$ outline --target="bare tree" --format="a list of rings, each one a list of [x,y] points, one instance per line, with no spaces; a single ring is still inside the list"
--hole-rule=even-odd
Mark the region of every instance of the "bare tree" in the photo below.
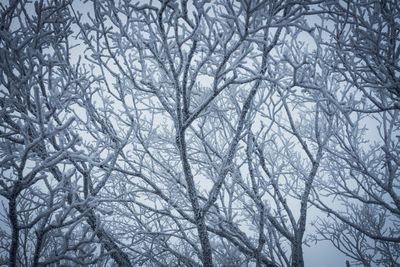
[[[322,61],[332,68],[332,75],[341,86],[330,92],[329,104],[325,110],[326,114],[334,118],[337,131],[329,147],[327,155],[329,160],[325,166],[328,178],[318,187],[324,193],[316,198],[315,205],[334,218],[318,222],[318,232],[323,239],[331,240],[336,247],[358,262],[366,266],[376,264],[384,266],[397,266],[399,262],[399,194],[399,104],[399,4],[395,1],[373,2],[365,3],[350,1],[344,1],[339,3],[323,5],[327,11],[322,19],[327,22],[326,27],[319,27],[321,44],[332,56]],[[333,200],[336,205],[331,205]]]
[[[177,212],[168,213],[172,224],[170,231],[179,233],[179,239],[193,247],[204,266],[212,266],[212,248],[209,231],[233,243],[248,256],[255,255],[259,264],[275,265],[266,254],[262,254],[265,237],[261,234],[260,244],[255,247],[246,235],[238,239],[225,234],[227,230],[217,221],[226,220],[219,210],[223,204],[218,200],[222,195],[223,188],[230,186],[227,180],[235,170],[234,164],[239,144],[247,134],[245,130],[254,98],[259,90],[271,90],[274,85],[271,65],[277,61],[270,55],[282,38],[282,31],[291,36],[289,28],[306,27],[303,20],[297,19],[307,13],[307,3],[300,5],[289,2],[271,3],[263,1],[236,2],[224,1],[213,4],[179,2],[164,2],[159,5],[129,5],[105,1],[93,5],[94,14],[87,23],[83,22],[84,17],[77,12],[80,19],[81,37],[91,48],[91,62],[99,68],[99,72],[112,79],[102,81],[102,86],[107,88],[107,93],[101,92],[98,97],[105,104],[111,98],[115,103],[109,103],[102,114],[89,114],[97,121],[103,120],[105,124],[118,129],[108,131],[109,139],[116,138],[116,133],[125,131],[125,125],[135,125],[130,142],[138,144],[121,151],[121,161],[114,170],[126,180],[121,186],[131,185],[119,200],[136,215],[138,206],[158,216],[165,215],[164,208],[173,207]],[[139,201],[144,195],[163,207],[161,211],[153,205]],[[296,254],[301,254],[302,233],[294,241]],[[185,230],[194,223],[199,241]],[[310,189],[306,189],[303,207],[304,214]],[[305,214],[300,225],[304,234]],[[155,256],[152,252],[150,259],[155,261]],[[234,228],[234,221],[227,221]],[[171,187],[177,187],[171,195]],[[184,252],[174,256],[181,258]],[[87,108],[93,110],[89,101]],[[238,193],[231,192],[236,199]],[[136,220],[144,220],[142,216]],[[187,222],[178,223],[182,219]]]
[[[103,266],[305,266],[303,247],[307,241],[330,240],[335,247],[354,262],[369,266],[376,264],[395,267],[399,260],[399,93],[399,40],[398,5],[395,1],[369,2],[227,0],[209,1],[121,1],[103,0],[90,2],[68,1],[12,1],[7,5],[1,5],[0,44],[0,80],[1,196],[0,253],[1,261],[12,266],[70,265]]]
[[[84,74],[79,73],[70,62],[70,49],[74,48],[70,43],[72,17],[69,11],[70,1],[38,2],[33,3],[13,1],[9,6],[2,6],[1,35],[1,131],[2,144],[1,149],[2,158],[1,163],[2,176],[1,183],[1,195],[6,199],[7,207],[3,219],[11,230],[2,232],[3,248],[9,252],[8,261],[10,266],[34,266],[56,262],[63,260],[84,264],[96,262],[95,247],[90,243],[100,242],[120,265],[128,266],[129,259],[102,226],[93,210],[93,201],[79,189],[83,179],[90,174],[85,153],[79,147],[82,139],[73,129],[77,126],[75,116],[70,114],[77,102],[78,92],[91,84],[85,80]],[[82,226],[84,220],[88,223],[94,234],[87,234]]]

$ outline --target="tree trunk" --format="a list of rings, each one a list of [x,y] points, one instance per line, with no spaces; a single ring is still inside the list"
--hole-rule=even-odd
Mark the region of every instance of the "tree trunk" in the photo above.
[[[212,267],[213,265],[211,245],[210,244],[205,219],[205,215],[200,207],[198,199],[192,174],[191,175],[190,167],[186,164],[188,164],[187,160],[184,160],[183,163],[185,170],[186,181],[188,186],[188,191],[196,223],[197,230],[202,250],[202,259],[204,267]]]
[[[304,267],[304,263],[303,254],[301,238],[299,241],[297,237],[296,236],[295,240],[292,245],[292,261],[291,266],[294,267]]]
[[[201,213],[199,218],[196,214],[196,224],[199,237],[201,244],[202,249],[203,265],[205,267],[212,267],[213,265],[212,252],[211,246],[210,244],[207,230],[204,216]]]
[[[34,255],[33,262],[32,266],[34,267],[38,266],[39,262],[40,255],[43,243],[44,233],[43,231],[39,231],[37,234],[37,241],[36,243]]]
[[[119,266],[124,267],[128,267],[133,266],[131,263],[127,254],[121,250],[116,243],[109,235],[101,226],[99,226],[97,221],[96,216],[93,210],[90,210],[87,215],[87,221],[92,230],[94,231],[102,244],[110,254],[113,259],[118,265]]]
[[[15,194],[10,198],[9,203],[9,216],[11,227],[11,244],[9,252],[9,266],[12,267],[16,267],[17,265],[17,260],[19,241],[19,230],[17,212],[17,208],[16,201],[17,195]]]
[[[184,131],[181,127],[177,137],[177,144],[179,148],[180,152],[180,156],[182,161],[182,166],[184,173],[188,189],[188,194],[191,204],[193,212],[199,238],[202,250],[202,261],[204,267],[212,267],[213,265],[211,245],[210,244],[205,219],[205,215],[199,203],[196,190],[193,176],[187,155],[186,146],[185,135]]]

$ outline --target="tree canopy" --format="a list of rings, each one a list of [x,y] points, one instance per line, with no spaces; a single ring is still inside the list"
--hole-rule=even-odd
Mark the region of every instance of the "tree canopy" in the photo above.
[[[329,241],[350,264],[368,266],[399,266],[400,260],[400,7],[399,1],[240,0],[86,1],[49,0],[43,1],[14,1],[0,4],[0,203],[0,265],[25,266],[308,266],[303,246]]]

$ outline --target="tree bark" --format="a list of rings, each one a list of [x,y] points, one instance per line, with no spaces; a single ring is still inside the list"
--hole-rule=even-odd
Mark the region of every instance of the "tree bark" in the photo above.
[[[13,194],[9,200],[9,216],[11,227],[11,244],[9,252],[9,266],[12,267],[16,267],[17,265],[18,246],[19,244],[19,230],[17,212],[17,206],[16,202],[17,194]]]
[[[293,241],[292,246],[292,259],[291,266],[294,267],[304,267],[304,262],[302,246],[302,237],[303,235],[299,233],[295,237],[294,243]]]
[[[184,135],[184,130],[180,130],[178,133],[177,142],[180,152],[180,156],[182,161],[182,165],[188,189],[188,193],[191,204],[193,210],[195,222],[202,250],[202,261],[204,267],[212,267],[213,265],[212,252],[205,220],[205,215],[203,211],[200,206],[198,199],[193,176],[187,156],[185,136]]]
[[[93,231],[95,231],[97,236],[106,249],[110,254],[113,259],[118,265],[119,266],[124,267],[128,267],[133,266],[130,261],[128,256],[125,252],[121,250],[116,243],[110,236],[102,227],[98,225],[98,222],[94,211],[90,210],[87,215],[87,219],[86,220]],[[86,211],[85,210],[84,208],[82,212]]]

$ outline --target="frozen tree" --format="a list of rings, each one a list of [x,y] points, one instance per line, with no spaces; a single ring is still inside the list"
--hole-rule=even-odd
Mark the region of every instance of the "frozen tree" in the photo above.
[[[368,113],[357,113],[352,110],[363,110],[380,109],[364,99],[356,101],[357,91],[353,94],[340,94],[341,97],[350,98],[345,101],[352,104],[343,115],[332,103],[330,109],[325,110],[330,116],[334,116],[336,131],[327,151],[328,163],[324,165],[325,179],[321,181],[318,187],[322,196],[316,198],[315,205],[334,217],[332,224],[325,221],[318,225],[318,230],[324,238],[331,240],[337,247],[368,267],[373,263],[385,266],[394,266],[399,260],[399,233],[398,228],[399,222],[399,118],[397,109]],[[386,93],[380,91],[381,97],[377,98],[384,103],[392,102],[392,99],[385,99]],[[332,201],[339,204],[332,206]]]
[[[396,266],[399,262],[399,111],[398,57],[399,8],[395,1],[321,1],[217,0],[123,1],[103,0],[99,1],[13,1],[1,5],[0,44],[0,82],[1,194],[0,255],[2,263],[12,266],[67,265],[102,266],[307,266],[303,248],[308,241],[330,240],[335,247],[354,262],[369,266]]]
[[[97,73],[101,73],[98,87],[107,88],[99,92],[95,87],[84,95],[89,118],[105,129],[106,139],[119,141],[118,133],[133,131],[127,146],[121,150],[121,158],[112,168],[115,175],[103,197],[118,201],[125,207],[113,214],[122,217],[135,216],[135,220],[126,220],[118,227],[125,228],[127,223],[139,232],[155,232],[151,235],[139,234],[132,240],[139,239],[146,251],[135,251],[141,259],[167,264],[171,261],[181,260],[189,264],[212,265],[213,250],[227,258],[227,249],[242,252],[243,256],[237,255],[237,264],[254,259],[260,267],[262,263],[272,266],[283,264],[303,266],[302,249],[308,199],[321,157],[325,137],[319,137],[318,114],[307,118],[309,125],[318,128],[302,137],[291,111],[292,106],[300,105],[296,115],[306,111],[315,114],[318,104],[309,107],[304,103],[318,100],[300,93],[291,95],[291,89],[298,86],[296,79],[304,80],[313,64],[305,62],[307,57],[295,54],[305,52],[300,43],[293,42],[294,36],[311,30],[304,19],[312,3],[249,1],[237,2],[223,1],[210,4],[199,2],[163,2],[158,5],[141,5],[105,1],[93,4],[93,12],[87,18],[77,11],[76,15],[80,20],[80,37],[90,48],[90,61],[98,68]],[[276,144],[275,157],[279,156],[279,150],[285,151],[282,161],[290,160],[289,167],[293,177],[270,172],[265,159],[263,148],[268,133],[285,135]],[[264,249],[267,227],[288,240],[290,253],[283,252],[287,248],[282,244],[276,260],[273,252]],[[303,151],[297,156],[300,161],[307,157],[311,164],[299,174],[293,157],[299,148]],[[286,204],[286,195],[301,202],[300,215],[297,220],[291,207]],[[298,187],[288,190],[280,188],[277,179],[300,180]],[[238,226],[241,219],[248,225],[255,224],[257,237]],[[257,209],[256,215],[250,211],[251,221],[245,219],[249,200]],[[90,99],[94,94],[103,105],[98,112]],[[280,108],[285,111],[286,124],[277,123]],[[262,167],[256,175],[252,161],[254,156]],[[265,119],[271,119],[271,130],[259,125]],[[277,109],[274,114],[262,114],[265,106]],[[277,206],[267,212],[267,202],[273,200]],[[149,253],[149,241],[157,244]],[[237,217],[232,214],[232,208],[239,210]],[[256,131],[262,138],[255,138],[252,131]],[[275,251],[275,243],[270,243],[270,250]],[[248,147],[244,150],[240,148],[242,142]],[[249,176],[253,184],[244,182]],[[315,145],[309,147],[305,138]],[[170,257],[161,256],[167,250]],[[152,215],[147,219],[143,211]],[[291,223],[285,223],[288,215]],[[186,257],[191,246],[193,251]]]
[[[397,266],[400,260],[399,247],[400,238],[399,225],[400,221],[399,146],[399,58],[400,54],[399,23],[399,4],[395,1],[344,1],[323,5],[327,12],[321,19],[326,22],[326,26],[319,27],[321,44],[332,56],[321,61],[332,69],[332,76],[337,86],[330,93],[325,113],[334,119],[337,131],[327,151],[328,161],[325,168],[327,180],[321,182],[319,187],[327,198],[317,197],[315,204],[322,210],[333,216],[332,220],[319,221],[317,229],[323,239],[331,240],[336,247],[347,255],[365,266]],[[331,207],[332,200],[339,204]]]
[[[100,243],[120,265],[127,266],[127,257],[103,227],[93,209],[95,205],[94,200],[88,198],[87,192],[81,192],[81,186],[91,174],[91,165],[96,164],[97,160],[89,161],[80,147],[82,139],[74,129],[77,125],[73,113],[77,108],[79,92],[91,84],[78,70],[79,65],[74,66],[70,63],[71,51],[74,45],[70,43],[73,19],[69,10],[69,2],[65,1],[36,2],[32,4],[25,1],[12,1],[10,5],[1,7],[0,53],[1,105],[1,168],[0,193],[7,207],[2,211],[2,220],[7,229],[2,229],[1,236],[2,258],[12,266],[30,266],[45,265],[62,261],[80,264],[88,264],[96,262],[98,257],[96,243]],[[3,252],[8,250],[8,256]]]

